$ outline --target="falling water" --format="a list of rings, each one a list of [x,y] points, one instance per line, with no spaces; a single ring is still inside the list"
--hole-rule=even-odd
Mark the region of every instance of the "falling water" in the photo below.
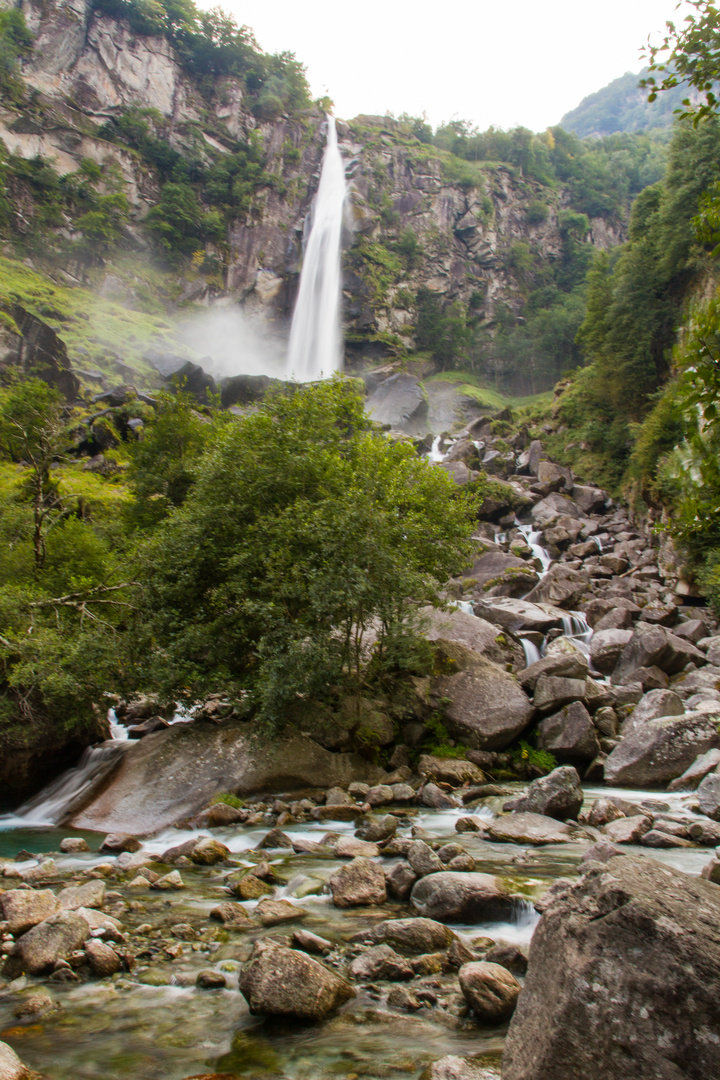
[[[315,381],[340,369],[342,365],[340,319],[341,273],[340,263],[343,210],[346,193],[344,165],[338,146],[335,120],[328,115],[327,143],[324,155],[318,191],[311,212],[310,232],[305,250],[298,295],[289,340],[287,368],[290,378],[300,382]]]

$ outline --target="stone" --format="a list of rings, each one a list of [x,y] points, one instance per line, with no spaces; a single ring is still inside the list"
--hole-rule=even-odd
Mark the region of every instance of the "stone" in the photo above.
[[[650,720],[658,719],[664,717],[682,715],[685,710],[681,699],[675,692],[665,689],[654,689],[644,694],[622,726],[621,731],[623,738],[632,733],[636,728]]]
[[[720,885],[720,860],[713,858],[709,863],[705,865],[701,871],[701,877],[706,880],[718,885]]]
[[[85,952],[92,971],[97,977],[109,977],[121,970],[122,962],[117,953],[106,943],[97,939],[89,939],[85,945]]]
[[[574,701],[582,700],[585,695],[585,681],[555,676],[548,676],[542,675],[537,682],[533,702],[536,709],[545,712],[553,712]]]
[[[493,1068],[484,1066],[475,1061],[453,1055],[447,1055],[430,1064],[420,1075],[420,1080],[500,1080],[500,1072]]]
[[[486,962],[500,965],[508,970],[522,975],[526,973],[528,964],[527,955],[516,945],[509,943],[501,943],[490,948],[485,954],[483,958]]]
[[[287,948],[267,940],[256,943],[249,961],[243,969],[239,978],[239,989],[248,1002],[251,1013],[290,1018],[305,1021],[323,1021],[356,994],[348,982],[305,953]]]
[[[227,846],[212,838],[202,838],[195,845],[190,856],[191,861],[197,865],[210,866],[214,865],[225,860],[230,852]]]
[[[655,666],[638,668],[623,678],[623,684],[640,684],[644,692],[660,689],[667,689],[669,685],[669,678],[659,667]]]
[[[61,908],[65,910],[76,910],[80,908],[101,908],[105,901],[106,887],[103,880],[94,879],[77,886],[67,887],[60,892],[57,897]]]
[[[91,793],[85,806],[76,812],[72,820],[73,827],[101,831],[112,830],[150,834],[199,813],[217,792],[233,791],[241,798],[261,791],[340,786],[345,788],[354,781],[379,782],[384,776],[383,770],[356,754],[329,752],[309,737],[295,732],[275,741],[272,755],[268,754],[266,737],[256,722],[229,721],[223,723],[179,724],[144,737],[123,754],[116,769],[102,790]]]
[[[712,749],[719,749],[718,718],[697,711],[680,716],[647,721],[624,739],[609,755],[605,763],[605,782],[612,786],[639,787],[663,787],[684,772],[698,756]]]
[[[262,926],[269,927],[307,918],[308,912],[285,899],[274,900],[270,899],[263,899],[258,904],[255,910],[256,916]]]
[[[599,828],[611,822],[625,817],[625,813],[610,800],[606,798],[599,798],[594,803],[588,814],[584,817],[583,821],[594,828]]]
[[[49,890],[11,889],[0,894],[0,911],[2,915],[2,920],[7,923],[7,932],[16,936],[24,934],[34,926],[55,914],[60,908],[59,902],[55,895]]]
[[[305,952],[316,955],[325,956],[332,952],[333,946],[331,942],[307,930],[301,928],[294,931],[292,939],[293,947],[300,949]]]
[[[227,980],[223,974],[212,969],[204,969],[197,974],[195,981],[195,985],[200,989],[223,989],[227,987]]]
[[[710,773],[716,770],[720,764],[720,749],[714,749],[699,755],[686,771],[668,785],[668,791],[681,790],[694,790],[703,779]]]
[[[569,679],[585,681],[589,671],[588,658],[580,652],[572,653],[553,653],[542,658],[520,672],[518,677],[521,684],[528,693],[533,694],[539,679],[543,676],[557,676]]]
[[[502,843],[515,843],[541,845],[569,842],[573,837],[572,829],[553,818],[534,813],[523,812],[500,815],[489,823],[487,833],[488,839]]]
[[[577,819],[584,798],[579,775],[573,766],[561,766],[545,776],[532,781],[525,794],[504,807],[519,811],[547,816],[562,821],[569,819]]]
[[[563,610],[552,605],[530,603],[527,599],[495,597],[480,599],[475,606],[476,614],[492,623],[512,632],[525,631],[535,631],[545,634],[552,628],[562,626],[563,618],[566,614]]]
[[[432,693],[439,698],[449,698],[451,703],[445,710],[445,720],[450,730],[462,737],[471,736],[479,749],[502,750],[527,727],[534,713],[533,707],[514,676],[480,655],[456,643],[440,639],[436,643],[435,676],[432,680]]]
[[[37,975],[50,971],[59,960],[68,960],[72,953],[81,948],[89,936],[90,928],[86,919],[75,911],[61,911],[51,916],[28,931],[16,941],[16,954],[19,958],[23,969],[33,975]]]
[[[257,846],[257,850],[292,849],[292,840],[281,830],[276,828],[269,831]]]
[[[127,852],[134,853],[140,850],[142,846],[141,841],[135,836],[125,833],[109,833],[104,839],[99,849],[100,852],[113,852],[118,853]]]
[[[720,771],[707,774],[697,788],[697,801],[700,812],[715,821],[720,821]]]
[[[467,923],[497,920],[504,921],[511,919],[515,908],[515,900],[505,892],[499,880],[491,875],[480,873],[461,873],[450,871],[443,871],[420,879],[413,888],[411,895],[411,903],[421,916],[439,921]]]
[[[706,662],[705,655],[691,643],[674,635],[664,627],[639,624],[631,638],[622,650],[616,666],[612,673],[612,682],[616,685],[620,684],[640,668],[658,667],[667,675],[679,674],[691,660],[699,667]]]
[[[418,794],[421,804],[436,809],[449,809],[453,808],[457,805],[457,801],[451,796],[447,794],[436,784],[430,782],[423,785]]]
[[[637,844],[645,834],[651,830],[652,822],[649,817],[642,815],[627,816],[608,823],[601,829],[610,842],[616,844]]]
[[[30,1080],[31,1074],[9,1045],[0,1041],[0,1080]]]
[[[486,1024],[499,1024],[509,1019],[514,1011],[521,988],[520,984],[507,969],[496,963],[483,961],[464,964],[459,971],[459,980],[462,993],[467,1003],[479,1019]]]
[[[408,898],[414,885],[418,878],[407,862],[401,861],[396,864],[390,869],[385,871],[387,893],[399,900],[404,900]]]
[[[690,841],[679,836],[671,834],[666,831],[659,828],[653,828],[642,835],[639,842],[643,846],[658,849],[685,848],[692,847]]]
[[[590,642],[590,649],[592,661],[595,668],[603,674],[611,674],[616,666],[622,652],[633,636],[633,631],[628,629],[604,629],[596,630]]]
[[[379,944],[362,953],[351,962],[348,971],[349,975],[354,979],[365,982],[374,980],[393,981],[404,981],[412,978],[414,974],[412,965],[387,944]]]
[[[720,1029],[720,1007],[716,991],[716,974],[720,960],[720,891],[716,886],[644,857],[622,856],[591,867],[575,884],[567,883],[555,893],[536,928],[530,948],[528,972],[509,1031],[502,1060],[502,1080],[576,1080],[587,1077],[629,1080],[652,1077],[658,1080],[703,1079],[718,1074],[720,1052],[714,1033]],[[692,1001],[692,1010],[678,1006]]]
[[[381,784],[369,788],[365,796],[365,802],[372,807],[380,806],[389,803],[393,801],[393,788],[386,784]]]
[[[395,835],[397,828],[397,819],[391,815],[386,815],[380,818],[374,817],[369,819],[367,823],[356,832],[359,838],[367,842],[378,843],[388,840]]]
[[[688,832],[689,837],[693,842],[702,846],[720,846],[720,824],[709,820],[699,821],[690,821]]]
[[[426,423],[428,408],[427,394],[418,379],[407,373],[399,372],[384,379],[367,399],[365,405],[367,413],[377,423],[388,425],[393,429],[411,434],[419,434]]]
[[[269,884],[261,880],[252,873],[246,873],[237,880],[230,879],[230,885],[234,894],[239,897],[241,901],[258,900],[273,893],[273,887]]]
[[[577,570],[563,563],[556,563],[547,574],[525,597],[525,601],[534,604],[538,603],[549,604],[567,611],[576,609],[589,586],[589,574],[583,570]]]
[[[61,840],[59,849],[62,853],[71,854],[89,852],[90,848],[86,841],[80,837],[68,837]]]
[[[428,777],[436,781],[447,783],[453,786],[460,786],[466,783],[478,784],[484,782],[484,775],[480,769],[470,761],[459,758],[441,758],[431,755],[421,755],[417,767],[417,771],[421,777]]]
[[[392,919],[383,921],[368,929],[360,932],[353,940],[360,940],[376,944],[389,944],[397,951],[405,955],[413,956],[421,954],[441,952],[449,948],[455,938],[455,934],[444,924],[433,919],[421,918]]]
[[[413,871],[418,878],[444,870],[444,865],[442,861],[423,840],[414,840],[408,848],[406,857]]]
[[[229,901],[225,901],[214,908],[210,911],[210,917],[215,920],[231,927],[236,926],[239,928],[249,929],[255,926],[253,920],[249,918],[246,909],[240,904]]]
[[[195,820],[198,828],[212,828],[223,827],[246,821],[248,813],[245,809],[233,807],[221,802],[210,805],[197,816]]]
[[[558,712],[544,718],[538,727],[536,736],[538,748],[550,752],[559,761],[583,766],[593,760],[600,751],[600,746],[595,726],[589,713],[581,701],[575,701],[564,707]]]
[[[354,801],[348,792],[339,787],[332,787],[327,792],[325,798],[325,804],[330,806],[353,805]]]
[[[335,853],[338,858],[354,858],[358,857],[373,858],[380,856],[380,849],[377,844],[362,840],[355,837],[347,836],[341,836],[338,840],[335,846]]]
[[[179,871],[175,870],[161,877],[156,881],[151,884],[151,888],[163,891],[184,889],[185,885]]]
[[[332,875],[329,882],[335,906],[343,908],[384,903],[387,897],[384,873],[380,865],[365,858],[356,858],[349,864],[343,866]]]

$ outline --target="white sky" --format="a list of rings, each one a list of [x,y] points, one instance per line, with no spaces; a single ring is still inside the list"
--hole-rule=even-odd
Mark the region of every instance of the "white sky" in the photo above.
[[[627,71],[637,72],[645,65],[639,54],[649,35],[657,41],[667,19],[680,20],[674,0],[435,0],[413,0],[401,3],[396,0],[242,0],[198,0],[203,8],[219,5],[253,30],[262,48],[268,52],[292,51],[306,67],[314,98],[328,92],[335,102],[337,117],[349,119],[359,113],[427,115],[433,126],[454,117],[470,120],[482,130],[491,125],[507,128],[520,124],[538,132],[555,123],[585,97]]]

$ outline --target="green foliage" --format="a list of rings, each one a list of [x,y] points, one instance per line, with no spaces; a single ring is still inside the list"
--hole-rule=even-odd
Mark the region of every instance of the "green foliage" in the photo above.
[[[422,752],[444,759],[466,759],[466,748],[461,745],[457,745],[450,735],[444,721],[442,711],[435,711],[425,723],[425,727],[429,733],[424,740],[421,747]]]
[[[195,483],[182,506],[157,528],[144,551],[145,606],[141,624],[162,647],[155,659],[157,679],[183,696],[218,684],[231,691],[250,690],[265,720],[283,724],[297,695],[322,696],[328,686],[362,679],[365,636],[370,625],[378,629],[374,662],[381,665],[389,660],[389,638],[400,633],[410,614],[408,596],[417,604],[432,602],[442,579],[467,556],[472,497],[458,493],[447,477],[417,458],[411,446],[392,443],[370,429],[354,387],[339,379],[272,398],[255,414],[223,425],[197,466]]]
[[[161,249],[169,259],[176,259],[180,255],[188,256],[201,249],[206,241],[222,239],[224,228],[222,217],[216,212],[205,212],[199,202],[194,189],[189,184],[172,182],[163,185],[159,203],[148,212],[145,220],[148,227],[154,234]]]
[[[531,771],[535,776],[539,772],[543,774],[547,774],[557,767],[557,761],[551,753],[543,750],[534,748],[523,739],[511,752],[514,768],[523,775]]]
[[[18,59],[31,55],[33,43],[33,37],[26,24],[23,12],[14,8],[0,12],[0,90],[4,96],[12,101],[20,101],[23,93],[23,85],[19,75]]]
[[[683,116],[692,118],[695,123],[715,116],[720,104],[716,91],[720,73],[719,53],[720,45],[720,8],[707,0],[689,0],[685,7],[691,9],[685,16],[681,26],[671,21],[666,22],[667,32],[660,43],[649,47],[648,51],[651,61],[649,69],[651,73],[641,84],[649,91],[648,100],[654,102],[659,94],[677,96],[677,87],[688,86],[700,95],[700,103],[694,104],[689,96],[682,99]],[[656,72],[661,81],[655,78]]]
[[[627,73],[614,80],[602,89],[584,98],[578,107],[563,116],[560,122],[560,126],[582,138],[609,135],[617,133],[635,133],[671,128],[675,118],[674,111],[679,108],[686,93],[680,86],[666,94],[661,99],[649,101],[640,88],[651,73],[649,68],[645,68],[638,74]]]
[[[245,804],[238,796],[228,792],[217,792],[210,801],[210,805],[222,804],[237,809],[243,808]]]
[[[461,301],[445,302],[440,295],[423,286],[418,292],[416,301],[417,311],[415,339],[419,349],[429,351],[441,370],[461,366],[467,358],[467,349],[470,342],[471,332],[467,322],[467,313]]]

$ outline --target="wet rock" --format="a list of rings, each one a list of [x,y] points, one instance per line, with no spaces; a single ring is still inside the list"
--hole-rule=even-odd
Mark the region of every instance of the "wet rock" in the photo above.
[[[95,879],[86,882],[79,886],[72,886],[62,890],[57,897],[61,908],[65,910],[76,910],[80,908],[101,908],[105,902],[106,888],[104,881]]]
[[[418,1012],[423,1006],[423,1004],[416,994],[405,987],[394,987],[389,993],[387,997],[387,1005],[391,1008],[395,1008],[407,1012]]]
[[[545,911],[534,934],[530,950],[528,973],[509,1031],[502,1062],[503,1080],[577,1080],[581,1077],[611,1077],[616,1080],[703,1078],[717,1074],[720,1053],[712,1033],[718,1030],[720,1015],[714,977],[720,963],[720,893],[716,886],[649,859],[624,856],[592,868],[577,882],[558,891]],[[692,1011],[677,1007],[679,1002],[692,1001]]]
[[[395,919],[384,921],[356,935],[354,939],[380,944],[388,944],[400,953],[412,956],[419,954],[439,952],[449,948],[455,938],[454,933],[447,927],[433,918],[419,918]]]
[[[29,1071],[23,1064],[19,1057],[15,1053],[5,1042],[0,1042],[0,1080],[30,1080],[31,1075]]]
[[[267,883],[261,880],[253,874],[247,873],[242,876],[239,880],[234,880],[230,879],[230,885],[234,894],[244,901],[260,899],[273,893],[273,887]]]
[[[227,984],[226,978],[223,974],[212,969],[204,969],[197,974],[195,981],[195,985],[201,989],[222,989],[226,988]]]
[[[139,851],[142,846],[141,841],[135,836],[125,833],[108,833],[99,848],[100,852],[111,852],[115,853],[128,852],[133,853]]]
[[[697,790],[697,800],[700,812],[715,821],[720,821],[720,773],[716,772],[712,772],[703,779]]]
[[[307,1021],[316,1021],[325,1019],[356,994],[348,982],[305,954],[264,940],[255,944],[250,960],[240,975],[239,989],[247,1001],[252,1013],[286,1017]]]
[[[581,701],[575,701],[542,720],[537,731],[537,744],[539,748],[550,752],[560,761],[584,766],[593,760],[600,751],[600,745],[595,727],[589,713]]]
[[[397,820],[391,815],[386,815],[379,818],[374,817],[369,819],[367,823],[357,830],[357,836],[362,840],[373,843],[380,843],[388,840],[395,835],[397,828]]]
[[[545,776],[532,781],[524,795],[510,803],[505,804],[505,808],[515,811],[542,815],[562,821],[569,819],[577,819],[584,797],[579,775],[573,766],[561,766]]]
[[[394,803],[409,803],[414,801],[416,796],[416,791],[409,785],[404,783],[392,784],[391,789]]]
[[[420,1080],[500,1080],[500,1072],[493,1068],[484,1066],[473,1060],[452,1055],[447,1055],[428,1066],[421,1075]]]
[[[292,849],[292,840],[281,830],[276,828],[267,833],[257,846],[257,850],[288,849]]]
[[[712,749],[719,749],[718,718],[696,712],[677,717],[652,720],[642,725],[625,738],[609,755],[605,764],[605,780],[610,785],[642,788],[664,786],[684,772],[698,756]]]
[[[432,693],[438,697],[448,697],[451,702],[444,713],[449,727],[462,736],[470,735],[481,749],[503,749],[526,728],[533,715],[533,707],[514,676],[480,655],[454,642],[440,639],[436,643],[436,675],[432,681]]]
[[[453,922],[480,922],[495,919],[504,920],[510,918],[514,909],[514,900],[504,890],[496,878],[490,875],[479,873],[460,873],[445,871],[420,879],[413,888],[410,902],[422,916],[440,921]]]
[[[241,904],[226,901],[213,908],[210,913],[211,918],[226,925],[248,929],[255,926],[254,922],[249,918],[245,909]]]
[[[244,809],[232,807],[224,803],[215,803],[203,810],[194,820],[197,828],[211,828],[222,827],[245,821],[249,813]]]
[[[489,824],[487,833],[488,838],[497,842],[542,845],[569,842],[573,837],[573,829],[553,818],[535,813],[521,812],[508,813],[496,818]]]
[[[585,872],[587,863],[596,862],[600,862],[604,863],[616,856],[623,854],[621,849],[607,840],[599,840],[585,851],[581,860],[581,872]],[[560,891],[564,888],[564,884],[567,884],[567,879],[559,879],[564,883],[559,886]],[[542,910],[548,905],[541,902]],[[541,901],[545,901],[545,897],[550,894],[545,894]],[[551,890],[555,887],[551,885]]]
[[[679,674],[690,661],[699,666],[706,663],[705,655],[688,641],[677,637],[661,626],[650,627],[646,624],[639,626],[623,649],[612,675],[613,684],[619,684],[642,668],[658,667],[667,675]]]
[[[584,698],[586,681],[553,676],[542,675],[537,682],[533,702],[537,709],[544,712],[553,712],[572,702]]]
[[[654,689],[644,694],[622,726],[621,732],[624,738],[637,728],[648,721],[665,717],[682,715],[685,710],[681,699],[675,692],[665,689]]]
[[[688,829],[689,838],[694,842],[702,846],[720,846],[720,824],[709,820],[703,821],[694,821],[690,822]]]
[[[380,856],[380,849],[377,844],[362,840],[355,837],[345,836],[341,836],[338,840],[335,846],[335,853],[338,858],[354,858],[358,857],[373,858]]]
[[[168,728],[170,725],[168,721],[160,716],[154,716],[128,728],[128,736],[132,739],[139,739],[154,732]]]
[[[421,804],[436,809],[449,809],[454,808],[457,804],[454,798],[445,793],[439,786],[433,783],[425,783],[419,793]]]
[[[626,816],[612,801],[606,798],[601,798],[596,800],[588,814],[583,818],[583,822],[588,824],[593,827],[598,828]]]
[[[417,770],[421,777],[426,777],[455,786],[460,786],[466,783],[481,784],[484,780],[484,776],[481,770],[470,761],[459,758],[441,758],[430,755],[422,755],[419,760]]]
[[[24,934],[34,926],[55,914],[59,909],[60,905],[55,895],[49,890],[13,889],[0,893],[0,910],[2,914],[2,920],[7,923],[7,931],[15,936]]]
[[[151,888],[163,891],[184,889],[186,886],[179,871],[175,870],[160,878],[151,884]]]
[[[679,836],[671,834],[658,828],[653,828],[641,836],[640,841],[641,846],[658,849],[685,848],[692,847],[690,841]]]
[[[265,899],[259,902],[256,909],[256,915],[262,926],[269,927],[307,918],[308,912],[284,899],[276,900]]]
[[[393,801],[393,792],[391,786],[384,784],[380,784],[368,789],[364,800],[372,807],[384,805]]]
[[[422,877],[445,869],[441,860],[423,840],[415,840],[409,846],[407,852],[407,859],[413,871],[417,877]]]
[[[121,970],[122,964],[120,957],[109,945],[97,939],[89,939],[85,945],[85,952],[92,971],[97,977],[109,977]]]
[[[603,629],[595,632],[590,643],[591,656],[595,668],[603,674],[611,674],[616,666],[622,652],[633,636],[633,630],[617,629]]]
[[[465,849],[459,844],[451,841],[450,843],[444,844],[442,848],[438,849],[437,854],[438,857],[443,863],[448,864],[454,857],[466,854]]]
[[[471,872],[475,871],[475,861],[473,857],[465,853],[451,859],[447,865],[447,869],[452,871]]]
[[[465,964],[459,970],[460,987],[467,1003],[481,1021],[487,1024],[499,1024],[508,1019],[514,1011],[521,988],[520,984],[507,969],[496,963],[482,961]]]
[[[703,779],[710,773],[716,770],[720,764],[720,749],[714,749],[699,755],[686,771],[679,777],[671,782],[668,786],[668,791],[681,790],[694,790]]]
[[[528,961],[527,956],[518,946],[508,943],[496,945],[490,949],[488,951],[483,958],[486,962],[500,965],[510,971],[523,975],[526,973]]]
[[[706,880],[718,885],[720,885],[720,860],[713,858],[709,863],[704,866],[701,872],[701,877]]]
[[[316,955],[325,956],[332,952],[333,946],[331,942],[304,929],[298,929],[293,934],[293,946],[305,952]]]
[[[610,822],[603,827],[603,832],[611,843],[622,843],[634,844],[639,843],[641,839],[652,828],[652,822],[649,817],[642,815],[635,815]]]
[[[72,953],[81,948],[89,936],[90,928],[86,919],[77,912],[63,911],[51,916],[28,931],[16,943],[15,954],[19,957],[23,970],[35,975],[52,970],[58,960],[68,960]]]
[[[349,864],[342,867],[332,875],[329,882],[335,906],[343,908],[384,903],[387,897],[384,872],[379,865],[364,858],[356,858]]]
[[[404,981],[412,978],[414,974],[412,965],[388,945],[382,944],[370,948],[352,961],[348,970],[350,976],[354,979],[366,982],[375,980],[394,981]]]
[[[225,845],[214,839],[208,838],[203,838],[198,841],[193,848],[192,852],[189,856],[192,862],[198,865],[209,866],[214,865],[225,860],[229,854],[229,848]]]
[[[80,837],[67,837],[60,841],[60,851],[64,853],[71,854],[89,852],[90,848],[86,841]]]
[[[389,894],[399,900],[406,900],[410,895],[413,886],[418,879],[418,877],[407,862],[402,861],[398,863],[389,870],[385,871],[386,887]]]

